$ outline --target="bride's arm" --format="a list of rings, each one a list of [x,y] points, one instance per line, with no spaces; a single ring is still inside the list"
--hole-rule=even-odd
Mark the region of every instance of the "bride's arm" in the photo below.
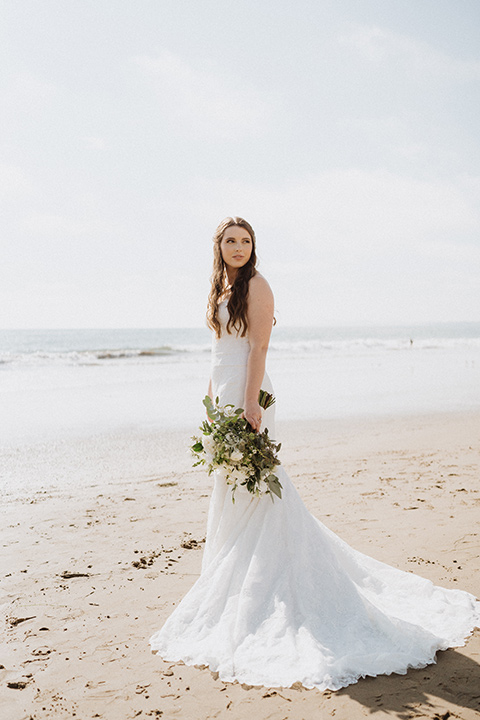
[[[273,294],[265,278],[258,274],[250,280],[249,287],[247,316],[250,351],[247,364],[247,372],[244,402],[244,417],[254,429],[259,430],[261,425],[262,415],[262,410],[258,402],[258,398],[265,372],[266,356],[273,324],[274,308],[274,301]]]

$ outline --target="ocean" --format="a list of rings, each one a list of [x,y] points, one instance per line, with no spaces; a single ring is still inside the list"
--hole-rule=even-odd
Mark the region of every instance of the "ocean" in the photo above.
[[[211,339],[207,328],[183,329],[140,329],[0,330],[0,442],[8,444],[103,432],[163,428],[195,428],[203,417],[202,399],[208,387]],[[480,406],[480,323],[445,323],[405,326],[377,327],[273,328],[267,366],[277,397],[277,418],[281,420],[477,410]]]

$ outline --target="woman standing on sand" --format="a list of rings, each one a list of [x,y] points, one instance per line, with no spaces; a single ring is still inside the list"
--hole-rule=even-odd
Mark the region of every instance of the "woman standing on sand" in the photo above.
[[[436,651],[461,645],[480,621],[480,603],[469,593],[437,587],[424,578],[395,569],[354,550],[309,513],[281,465],[276,471],[282,486],[282,499],[253,496],[240,485],[232,504],[231,490],[220,473],[215,473],[209,512],[206,544],[200,577],[163,626],[150,640],[151,648],[167,660],[209,666],[222,680],[269,686],[289,686],[298,681],[306,687],[335,690],[357,681],[360,677],[406,672],[409,667],[422,667],[435,661]],[[268,282],[256,270],[255,233],[243,218],[225,218],[214,234],[214,265],[207,318],[214,335],[210,397],[219,398],[219,404],[244,408],[244,417],[257,431],[266,427],[275,438],[273,407],[263,412],[258,402],[259,389],[272,390],[264,368],[273,321],[274,301]]]

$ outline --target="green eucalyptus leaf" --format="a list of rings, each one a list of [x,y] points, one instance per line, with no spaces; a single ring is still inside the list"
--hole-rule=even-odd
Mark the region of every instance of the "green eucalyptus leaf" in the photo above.
[[[277,496],[281,499],[282,496],[281,491],[281,487],[279,483],[277,482],[278,483],[273,483],[269,484],[270,490]]]

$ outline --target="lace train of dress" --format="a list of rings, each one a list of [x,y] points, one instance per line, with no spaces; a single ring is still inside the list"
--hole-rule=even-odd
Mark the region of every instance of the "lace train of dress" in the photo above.
[[[216,474],[209,510],[206,541],[201,575],[165,623],[150,639],[151,648],[167,660],[209,666],[222,680],[271,687],[287,687],[298,681],[308,688],[337,690],[365,676],[406,672],[409,667],[419,668],[435,661],[436,651],[462,645],[480,620],[480,604],[470,593],[438,587],[421,577],[394,568],[354,550],[308,512],[283,467],[277,470],[283,487],[282,499],[256,498],[238,488],[234,505],[231,498],[231,488]],[[218,396],[221,404],[242,405],[249,345],[248,339],[224,333],[214,344],[212,378],[214,396]],[[265,412],[263,421],[274,438],[274,406]],[[221,315],[222,325],[226,322],[228,310],[223,303]],[[272,389],[267,375],[261,387]]]

